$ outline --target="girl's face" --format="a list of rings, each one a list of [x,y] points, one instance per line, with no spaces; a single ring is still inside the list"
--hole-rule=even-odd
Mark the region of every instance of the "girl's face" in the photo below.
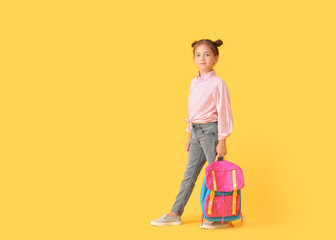
[[[196,65],[197,65],[201,72],[207,72],[211,70],[212,70],[213,65],[218,61],[218,56],[214,56],[213,52],[212,51],[207,45],[203,44],[196,49],[195,50],[194,60]]]

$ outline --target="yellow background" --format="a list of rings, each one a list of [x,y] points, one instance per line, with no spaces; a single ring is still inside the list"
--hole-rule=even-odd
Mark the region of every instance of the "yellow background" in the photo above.
[[[251,239],[320,239],[322,234],[327,240],[335,237],[333,224],[335,217],[335,76],[335,6],[332,1],[257,1],[250,1],[39,1],[4,1],[0,7],[1,41],[0,49],[1,161],[0,239],[127,239],[140,237],[148,239]],[[183,226],[159,228],[151,226],[150,221],[171,210],[181,182],[188,156],[185,147],[187,137],[186,126],[188,93],[191,79],[195,77],[198,70],[193,62],[191,43],[202,38],[221,39],[223,43],[215,70],[229,87],[234,123],[232,135],[227,139],[228,158],[243,168],[246,184],[242,192],[242,209],[245,219],[243,226],[213,231],[199,229],[201,213],[199,195],[204,174],[203,168],[182,218]]]

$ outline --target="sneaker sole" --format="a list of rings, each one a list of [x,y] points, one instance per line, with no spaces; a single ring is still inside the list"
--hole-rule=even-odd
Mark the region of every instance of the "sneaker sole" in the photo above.
[[[161,223],[157,223],[153,221],[151,221],[151,224],[154,226],[167,226],[180,225],[183,223],[181,222],[175,222]]]
[[[204,224],[202,225],[201,223],[200,227],[204,229],[216,229],[225,228],[229,228],[230,226],[229,224],[217,225],[204,225]]]

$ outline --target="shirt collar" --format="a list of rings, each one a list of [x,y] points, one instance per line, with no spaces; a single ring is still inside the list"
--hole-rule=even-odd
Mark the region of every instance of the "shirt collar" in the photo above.
[[[215,75],[216,75],[215,71],[214,69],[206,73],[203,73],[200,77],[200,71],[198,71],[197,75],[197,79],[199,79],[204,80],[209,78]]]

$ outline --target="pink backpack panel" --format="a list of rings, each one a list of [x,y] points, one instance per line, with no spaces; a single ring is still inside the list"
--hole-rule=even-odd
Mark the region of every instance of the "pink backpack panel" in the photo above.
[[[225,160],[226,161],[215,161],[208,165],[205,169],[206,181],[206,187],[212,191],[229,192],[234,190],[233,186],[236,185],[237,190],[244,188],[244,180],[243,173],[241,168],[235,164],[229,161]],[[236,174],[236,178],[233,178],[232,174]],[[233,179],[235,179],[236,183],[233,182]]]

